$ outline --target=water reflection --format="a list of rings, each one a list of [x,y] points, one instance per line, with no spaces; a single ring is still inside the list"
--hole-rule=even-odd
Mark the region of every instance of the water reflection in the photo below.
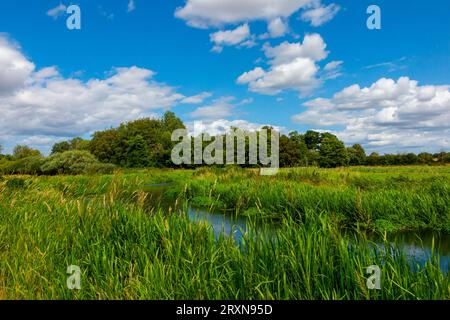
[[[247,220],[243,218],[240,218],[218,213],[212,213],[204,210],[188,207],[188,215],[190,219],[194,222],[206,222],[211,225],[214,231],[215,236],[218,237],[222,234],[222,235],[231,236],[235,239],[237,243],[241,243],[242,239],[244,235],[247,231]]]

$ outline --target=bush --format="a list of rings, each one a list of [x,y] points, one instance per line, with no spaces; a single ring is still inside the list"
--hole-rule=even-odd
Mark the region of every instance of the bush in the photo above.
[[[44,158],[40,156],[32,156],[34,157],[29,157],[21,159],[14,161],[8,161],[0,163],[0,173],[5,174],[28,174],[32,175],[37,174],[42,174],[41,166],[44,162]]]
[[[98,173],[110,173],[114,170],[114,165],[100,163],[93,155],[86,151],[80,151],[76,150],[74,151],[70,151],[63,153],[59,153],[51,156],[46,159],[41,167],[43,174],[51,175],[60,174],[75,174]]]

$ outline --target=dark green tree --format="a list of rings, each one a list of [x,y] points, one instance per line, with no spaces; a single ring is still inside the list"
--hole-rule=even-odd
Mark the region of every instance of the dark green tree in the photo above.
[[[321,141],[319,155],[319,163],[321,167],[330,168],[338,167],[347,165],[348,159],[347,151],[343,142],[341,141],[335,136],[329,133],[325,133],[321,135]]]
[[[13,159],[16,160],[32,157],[42,156],[41,152],[38,150],[36,150],[24,145],[18,145],[14,148],[13,153]]]
[[[78,137],[69,141],[65,141],[57,143],[54,144],[52,148],[52,154],[63,153],[69,151],[79,150],[80,151],[89,151],[89,147],[90,141]]]
[[[70,141],[71,149],[71,150],[88,151],[89,149],[89,147],[90,141],[83,139],[79,137],[76,137]]]
[[[64,142],[56,143],[54,144],[52,148],[52,154],[63,153],[71,150],[71,144],[67,141],[62,141]]]
[[[304,142],[305,142],[308,149],[311,150],[318,150],[321,142],[321,134],[318,132],[310,130],[308,130],[304,136]]]
[[[349,165],[355,166],[362,165],[365,163],[366,159],[366,155],[365,151],[361,145],[360,144],[356,144],[351,147],[346,149],[348,150],[347,151],[349,159]]]
[[[433,155],[429,153],[423,152],[418,155],[419,162],[422,164],[429,164],[433,163]]]
[[[280,136],[280,167],[291,167],[304,166],[308,165],[308,150],[306,145],[301,137],[298,133],[294,132],[289,134],[289,137],[284,135]]]
[[[380,165],[380,155],[376,152],[372,152],[366,159],[366,164],[369,165]]]
[[[130,138],[128,142],[128,146],[126,156],[127,162],[127,166],[133,168],[143,168],[148,166],[151,164],[150,157],[150,150],[144,138],[140,135],[137,135]]]
[[[103,131],[95,132],[91,141],[89,151],[100,161],[104,163],[109,163],[120,164],[119,160],[125,151],[123,150],[124,144],[121,147],[119,137],[119,133],[117,129],[111,129]]]

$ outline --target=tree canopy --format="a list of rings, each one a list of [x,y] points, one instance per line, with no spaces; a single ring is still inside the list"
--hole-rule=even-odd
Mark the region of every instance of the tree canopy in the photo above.
[[[171,158],[172,151],[177,143],[171,140],[172,134],[176,129],[186,129],[184,123],[172,112],[166,112],[161,119],[145,118],[123,123],[119,126],[94,133],[91,140],[86,140],[78,137],[54,144],[50,158],[44,158],[40,152],[28,146],[20,145],[15,147],[12,155],[1,155],[3,149],[0,145],[0,172],[13,173],[48,173],[52,174],[62,172],[97,172],[112,171],[110,164],[122,167],[136,168],[151,167],[176,167]],[[345,147],[344,143],[331,133],[309,130],[303,134],[296,131],[280,135],[279,145],[280,167],[317,166],[332,168],[342,166],[379,165],[394,165],[437,164],[450,163],[450,153],[442,152],[433,154],[424,152],[417,155],[413,153],[380,155],[374,152],[368,155],[360,144],[355,144],[350,147]],[[222,154],[217,156],[223,157],[225,163],[227,158],[226,147],[227,136],[232,136],[235,140],[234,133],[240,128],[233,128],[229,133],[213,137],[210,142],[203,141],[201,145],[203,152],[211,142],[221,142],[224,149]],[[254,167],[259,165],[250,163],[250,141],[252,134],[256,137],[260,137],[260,131],[252,132],[245,132],[245,164],[239,164],[244,167]],[[267,144],[270,151],[272,127],[263,127],[268,131]],[[204,164],[197,164],[181,165],[189,168]],[[238,148],[235,144],[234,155],[237,159]],[[190,144],[194,145],[194,137],[190,137]],[[187,158],[194,159],[193,151]],[[216,157],[215,152],[211,156]]]

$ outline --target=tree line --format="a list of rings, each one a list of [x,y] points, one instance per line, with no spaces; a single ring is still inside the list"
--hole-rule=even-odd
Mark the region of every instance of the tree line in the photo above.
[[[3,155],[0,148],[0,172],[7,173],[41,173],[46,174],[96,172],[109,172],[114,167],[141,168],[148,167],[171,168],[176,167],[171,160],[171,151],[177,143],[171,140],[172,134],[176,129],[186,129],[184,123],[172,112],[166,112],[161,119],[155,119],[145,118],[121,124],[119,127],[95,132],[90,140],[78,138],[54,144],[50,157],[43,157],[40,151],[21,145],[16,146],[11,155]],[[279,155],[280,167],[318,166],[326,168],[331,168],[343,166],[384,165],[400,165],[439,164],[450,163],[450,153],[446,152],[432,154],[428,153],[385,154],[381,155],[374,153],[367,155],[363,147],[358,144],[348,147],[333,134],[326,132],[322,133],[310,130],[303,134],[296,131],[281,135],[279,141]],[[219,139],[226,140],[226,134],[212,137],[212,141]],[[248,138],[246,142],[246,152],[250,151]],[[197,165],[182,165],[186,168],[193,168]],[[274,128],[268,127],[263,127],[270,132]],[[246,164],[246,167],[255,166]]]

